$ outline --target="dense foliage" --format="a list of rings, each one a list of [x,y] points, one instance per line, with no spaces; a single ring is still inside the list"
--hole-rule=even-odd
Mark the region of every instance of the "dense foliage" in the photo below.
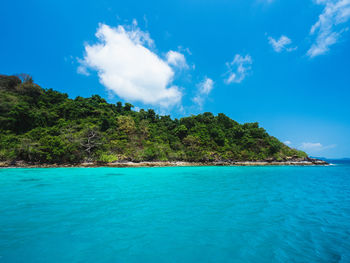
[[[168,116],[160,116],[151,109],[147,110],[133,111],[133,105],[125,103],[108,104],[106,100],[97,95],[87,98],[78,97],[71,99],[65,94],[49,89],[44,89],[34,83],[30,76],[22,74],[18,76],[10,76],[0,75],[0,160],[21,160],[40,163],[72,163],[86,161],[113,162],[119,160],[145,161],[160,160],[208,161],[227,160],[264,160],[268,159],[281,160],[291,157],[306,157],[305,153],[288,147],[274,137],[268,135],[265,130],[256,123],[240,124],[221,113],[216,116],[209,112],[179,119],[172,119]]]

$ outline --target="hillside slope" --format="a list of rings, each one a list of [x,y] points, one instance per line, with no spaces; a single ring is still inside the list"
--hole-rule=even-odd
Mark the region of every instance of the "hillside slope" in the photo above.
[[[44,89],[33,82],[30,76],[22,74],[21,76],[10,76],[0,75],[0,161],[8,161],[21,160],[31,163],[79,163],[85,161],[110,162],[124,160],[137,161],[178,161],[203,162],[233,160],[239,161],[300,159],[307,157],[305,153],[289,147],[270,135],[256,123],[250,123],[240,124],[221,113],[216,116],[208,112],[179,119],[173,119],[169,116],[158,116],[153,109],[137,111],[132,110],[133,106],[128,103],[108,104],[106,100],[97,95],[87,98],[78,97],[71,100],[68,95],[49,89]]]

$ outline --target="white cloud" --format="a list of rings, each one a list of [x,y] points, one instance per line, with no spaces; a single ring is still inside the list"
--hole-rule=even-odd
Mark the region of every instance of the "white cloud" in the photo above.
[[[194,102],[197,103],[200,108],[202,108],[203,105],[205,100],[206,99],[213,88],[214,84],[214,81],[211,79],[207,77],[205,77],[205,79],[197,85],[198,90],[196,95],[193,99]]]
[[[299,148],[303,149],[304,150],[308,150],[312,149],[310,150],[321,149],[323,147],[321,143],[304,142],[303,142]]]
[[[287,140],[287,141],[284,142],[285,145],[289,146],[293,143],[292,142]]]
[[[303,142],[298,148],[309,153],[318,153],[328,149],[331,149],[336,147],[336,145],[334,144],[326,146],[325,146],[318,142],[317,143],[309,142]]]
[[[86,70],[88,69],[84,66],[80,66],[82,65],[78,66],[77,71],[77,73],[83,75],[88,76],[91,74]]]
[[[84,61],[79,58],[77,58],[77,62],[80,64],[77,68],[77,73],[82,75],[89,76],[90,74],[87,69],[87,67],[83,65],[84,63]]]
[[[286,36],[283,35],[277,40],[272,37],[268,37],[269,43],[273,48],[278,53],[283,51],[284,50],[288,52],[289,52],[293,51],[297,49],[297,47],[292,47],[290,46],[292,42],[291,39]]]
[[[178,68],[181,69],[187,69],[188,67],[185,57],[183,54],[176,51],[174,51],[170,50],[166,55],[167,62],[168,64]]]
[[[319,16],[318,21],[312,26],[310,31],[310,35],[316,35],[315,40],[311,47],[307,52],[307,55],[312,58],[316,56],[321,55],[329,51],[330,46],[331,46],[338,42],[340,37],[343,32],[349,29],[342,24],[346,23],[350,17],[350,0],[316,0],[316,3],[319,4],[325,5],[323,12]]]
[[[224,80],[226,84],[237,83],[241,83],[244,79],[250,72],[251,71],[252,59],[250,55],[248,54],[244,57],[239,54],[236,54],[233,61],[231,62],[227,62],[226,65],[228,68],[228,72],[227,70],[228,78]]]
[[[147,32],[141,31],[137,26],[137,21],[134,20],[131,27],[118,26],[114,28],[104,24],[100,24],[96,34],[98,42],[92,45],[86,44],[84,57],[80,62],[78,69],[79,73],[84,74],[89,68],[98,71],[99,80],[107,89],[112,91],[122,98],[129,101],[140,101],[146,104],[157,105],[164,107],[168,107],[177,104],[181,101],[182,95],[180,89],[172,84],[174,76],[174,72],[168,63],[151,50],[154,43]]]

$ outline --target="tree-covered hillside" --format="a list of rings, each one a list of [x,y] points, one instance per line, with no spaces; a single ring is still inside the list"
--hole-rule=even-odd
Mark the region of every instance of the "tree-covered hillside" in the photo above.
[[[173,161],[177,160],[190,161],[247,160],[284,160],[291,157],[306,157],[305,153],[288,147],[274,137],[268,135],[265,130],[256,123],[240,124],[221,113],[216,116],[209,112],[179,119],[173,119],[169,116],[160,116],[151,109],[147,110],[133,111],[133,105],[125,103],[108,104],[106,100],[97,95],[87,98],[78,97],[71,99],[65,94],[49,89],[44,89],[33,82],[30,76],[23,74],[17,76],[10,76],[0,75],[0,161],[21,160],[36,163],[77,163],[85,161],[111,162],[119,160],[144,161]]]

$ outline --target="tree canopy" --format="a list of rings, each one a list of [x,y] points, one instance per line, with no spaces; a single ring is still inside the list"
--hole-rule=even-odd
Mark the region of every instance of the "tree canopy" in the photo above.
[[[189,161],[206,162],[224,160],[250,161],[271,159],[276,160],[283,160],[289,157],[307,157],[305,153],[289,147],[270,135],[256,123],[250,123],[240,124],[222,113],[215,116],[209,112],[173,120],[170,116],[160,116],[152,109],[136,111],[132,111],[133,105],[129,103],[123,103],[110,104],[98,95],[94,95],[89,98],[77,97],[71,100],[67,94],[49,89],[44,89],[34,83],[32,78],[25,73],[15,76],[0,75],[0,160],[22,160],[35,163],[78,163],[84,161],[111,162],[119,160],[142,161]]]

